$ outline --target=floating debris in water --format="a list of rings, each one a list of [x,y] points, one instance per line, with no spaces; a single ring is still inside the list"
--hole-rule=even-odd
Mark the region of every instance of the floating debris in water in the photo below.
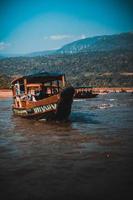
[[[106,109],[114,106],[111,104],[102,104],[98,107],[101,109]]]

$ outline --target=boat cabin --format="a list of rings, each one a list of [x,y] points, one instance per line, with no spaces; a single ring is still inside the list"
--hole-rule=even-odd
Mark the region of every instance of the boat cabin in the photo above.
[[[15,107],[20,107],[18,108],[25,107],[27,103],[28,102],[35,102],[40,101],[49,97],[59,94],[65,86],[66,84],[65,75],[61,73],[46,72],[42,72],[42,73],[35,74],[21,77],[16,79],[12,81],[12,86],[13,96]]]

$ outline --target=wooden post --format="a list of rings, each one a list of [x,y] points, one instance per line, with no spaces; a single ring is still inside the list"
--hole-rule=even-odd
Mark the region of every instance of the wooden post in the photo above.
[[[52,94],[52,80],[50,83],[51,91],[51,96]]]
[[[57,80],[57,81],[58,93],[59,91],[59,80]]]
[[[25,93],[27,96],[27,81],[28,80],[24,79],[24,83]]]
[[[65,78],[63,74],[62,79],[62,86],[65,87]]]
[[[14,87],[16,86],[12,86],[12,88],[13,98],[16,94],[15,89]]]

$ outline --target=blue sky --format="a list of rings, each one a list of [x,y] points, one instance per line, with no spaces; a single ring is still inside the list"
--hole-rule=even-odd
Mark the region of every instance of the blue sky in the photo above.
[[[123,32],[133,31],[133,25],[132,21],[133,17],[133,1],[129,0],[20,0],[4,0],[0,2],[0,53],[25,53],[59,48],[65,44],[80,39],[87,37],[98,35],[109,34],[113,34]]]

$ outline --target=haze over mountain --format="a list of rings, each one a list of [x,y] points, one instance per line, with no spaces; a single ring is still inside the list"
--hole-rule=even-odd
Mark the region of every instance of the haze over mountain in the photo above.
[[[129,33],[125,33],[110,35],[106,35],[100,36],[90,37],[83,39],[75,41],[71,43],[65,45],[59,49],[55,50],[43,51],[36,52],[32,52],[28,54],[6,54],[1,55],[1,57],[11,57],[26,56],[30,57],[39,56],[44,56],[58,54],[70,54],[84,52],[95,52],[119,50],[127,50],[132,51],[133,49],[133,32],[127,32]]]
[[[65,45],[61,48],[57,50],[45,51],[38,52],[34,52],[30,54],[27,54],[27,56],[42,56],[56,54],[70,54],[84,52],[88,52],[99,51],[97,52],[104,51],[123,50],[133,50],[133,32],[128,32],[130,33],[124,33],[112,35],[106,35],[100,36],[90,37],[83,39],[75,41],[71,43]]]

